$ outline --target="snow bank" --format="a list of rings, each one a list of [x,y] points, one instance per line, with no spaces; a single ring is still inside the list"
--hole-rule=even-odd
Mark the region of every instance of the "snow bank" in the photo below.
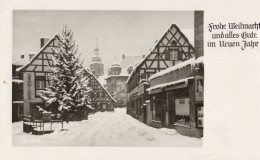
[[[177,134],[177,131],[174,129],[165,128],[162,128],[158,129],[158,130],[166,134],[171,135],[172,135],[172,136]]]
[[[161,146],[182,147],[202,147],[202,140],[197,138],[192,138],[181,135],[175,132],[171,129],[158,129],[150,127],[146,125],[126,114],[126,108],[115,108],[115,112],[99,112],[95,114],[89,115],[88,120],[79,121],[75,122],[64,123],[64,128],[65,129],[61,130],[61,123],[54,123],[52,127],[55,131],[51,134],[39,135],[35,135],[23,133],[22,122],[16,122],[12,124],[13,145],[16,146],[115,146],[143,146],[152,146],[157,147]],[[45,124],[45,130],[50,129],[50,124]]]

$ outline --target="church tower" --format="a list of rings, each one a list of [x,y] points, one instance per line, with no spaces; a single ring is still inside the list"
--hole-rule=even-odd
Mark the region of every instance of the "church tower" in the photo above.
[[[101,57],[99,55],[99,49],[97,45],[97,39],[96,41],[96,48],[94,50],[94,54],[92,58],[92,61],[90,65],[90,69],[94,74],[96,77],[97,79],[100,76],[104,75],[104,65],[101,61]]]

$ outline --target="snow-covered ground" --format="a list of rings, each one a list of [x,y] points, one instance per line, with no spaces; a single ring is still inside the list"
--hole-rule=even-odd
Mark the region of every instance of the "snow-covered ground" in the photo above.
[[[55,132],[50,134],[40,135],[35,135],[23,133],[22,128],[22,122],[17,122],[12,124],[13,130],[13,145],[16,146],[85,146],[162,146],[185,147],[202,147],[202,139],[196,138],[192,138],[180,135],[175,130],[166,128],[160,129],[153,128],[146,125],[126,114],[124,108],[118,108],[113,112],[99,112],[95,114],[89,116],[89,120],[85,120],[77,122],[64,123],[64,128],[69,129],[67,130],[60,131],[61,125],[59,124],[54,124]],[[49,126],[45,125],[47,127]]]

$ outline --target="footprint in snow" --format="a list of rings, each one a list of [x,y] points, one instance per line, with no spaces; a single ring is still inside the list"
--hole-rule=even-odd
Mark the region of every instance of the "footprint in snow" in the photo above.
[[[147,140],[151,141],[155,140],[153,139],[155,138],[150,135],[149,134],[146,138]]]
[[[144,136],[145,135],[145,131],[143,130],[138,130],[137,133],[139,136]]]
[[[127,129],[129,130],[127,131],[130,131],[134,129],[135,129],[135,127],[131,127]]]

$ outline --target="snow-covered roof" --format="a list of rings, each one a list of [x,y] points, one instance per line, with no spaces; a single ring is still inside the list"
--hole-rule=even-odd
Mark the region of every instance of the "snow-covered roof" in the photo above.
[[[186,78],[175,81],[167,83],[159,84],[155,86],[148,88],[147,91],[149,91],[149,92],[156,89],[163,88],[170,86],[177,85],[175,84],[183,83],[183,81],[186,85],[189,79],[194,79],[194,77],[189,77],[187,78]]]
[[[21,70],[22,67],[23,69],[23,66],[22,66],[18,68],[16,68],[16,70],[17,72]]]
[[[146,100],[145,103],[150,103],[150,100]]]
[[[113,67],[117,68],[122,66],[119,65],[121,64],[115,63],[113,64],[112,64],[111,68],[115,68]]]
[[[23,58],[21,59],[19,59],[12,62],[13,65],[20,66],[26,65],[29,61]]]
[[[136,65],[128,78],[126,82],[127,83],[129,82],[135,71],[148,57],[151,53],[157,46],[161,40],[162,38],[163,40],[164,36],[168,30],[170,30],[173,26],[177,26],[175,27],[179,28],[177,24],[174,22],[173,21],[170,25],[170,26],[167,27],[166,31],[165,33],[165,29],[160,39],[155,41],[155,42],[154,46],[150,49],[149,50],[148,54],[146,54],[146,55],[139,64]],[[194,42],[194,33],[190,33],[194,30],[190,29],[181,29],[180,31],[182,32],[184,37],[185,38],[187,39],[189,44],[193,46]],[[183,34],[186,33],[187,35]],[[191,43],[192,41],[193,43],[193,44]]]
[[[119,75],[110,75],[105,78],[108,79],[112,77],[128,77],[129,75],[127,71],[127,69],[123,68],[122,67],[121,72]]]
[[[142,79],[138,82],[140,83],[144,82],[145,83],[146,82],[147,84],[147,79]]]
[[[128,77],[130,75],[109,75],[106,79],[106,80],[112,77]]]
[[[91,57],[94,58],[102,58],[98,55],[95,54]]]
[[[19,83],[17,84],[22,83],[23,83],[23,80],[16,79],[12,79],[13,84],[14,83]]]
[[[120,64],[121,68],[127,68],[131,65],[132,66],[137,62],[141,61],[143,59],[142,56],[132,56],[124,55],[124,60],[123,58],[117,63]]]
[[[140,61],[137,62],[133,65],[136,66],[141,63],[140,62]]]
[[[121,71],[120,75],[125,76],[129,76],[129,75],[126,68],[122,68]]]
[[[41,48],[39,52],[36,53],[38,54],[35,54],[31,60],[25,65],[16,70],[17,71],[22,71],[28,67],[36,58],[40,53],[41,55],[41,52],[45,50],[45,49],[50,43],[53,39],[58,38],[58,34],[56,34],[52,37],[54,38],[49,39],[49,41]]]
[[[98,79],[99,82],[103,87],[106,83],[106,78],[109,76],[105,75],[101,75],[103,76],[99,76]]]
[[[23,101],[14,101],[11,103],[19,103],[20,104],[25,102]]]
[[[149,82],[150,81],[153,79],[160,77],[173,71],[179,69],[183,68],[189,65],[195,65],[193,64],[203,63],[203,56],[195,60],[195,58],[192,58],[188,60],[178,64],[174,66],[168,68],[164,70],[153,75],[149,78]]]
[[[104,64],[100,61],[93,61],[89,64],[98,64],[96,63],[100,64]]]

